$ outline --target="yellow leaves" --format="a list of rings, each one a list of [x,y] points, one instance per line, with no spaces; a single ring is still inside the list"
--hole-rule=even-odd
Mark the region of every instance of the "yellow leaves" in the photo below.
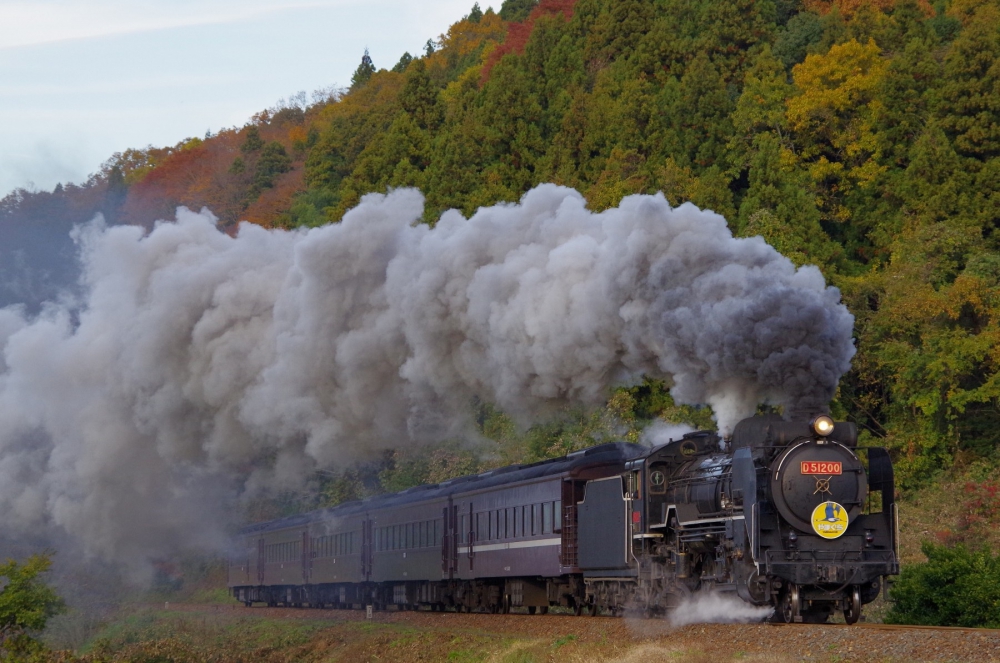
[[[953,0],[948,6],[946,14],[961,21],[963,25],[969,25],[972,21],[994,19],[994,24],[997,17],[997,8],[991,0]]]
[[[345,95],[336,103],[327,104],[318,113],[316,125],[320,127],[329,124],[339,118],[372,114],[373,109],[379,109],[379,114],[384,114],[383,109],[389,108],[396,100],[404,84],[404,75],[385,70],[374,73],[367,84],[349,94]]]
[[[895,4],[895,0],[805,0],[804,5],[808,10],[822,15],[826,15],[835,8],[843,18],[849,18],[863,6],[865,5],[879,12],[886,12],[892,9]]]
[[[601,211],[617,205],[623,197],[632,194],[644,192],[647,179],[642,169],[644,158],[634,150],[624,150],[616,146],[612,150],[605,167],[594,184],[585,194],[591,210]]]
[[[299,125],[293,125],[288,132],[288,138],[293,144],[300,143],[304,143],[307,139],[307,131],[306,127]]]
[[[457,79],[449,83],[440,93],[441,100],[450,111],[458,111],[457,106],[465,91],[478,89],[478,86],[481,74],[481,64],[469,68],[459,75]],[[487,51],[492,50],[489,46]]]
[[[192,137],[184,140],[177,144],[177,149],[180,151],[184,151],[198,148],[205,142],[201,139],[196,137]]]
[[[825,55],[808,55],[805,61],[793,68],[793,80],[800,93],[787,100],[787,120],[800,148],[800,157],[807,163],[812,179],[830,192],[825,207],[829,218],[842,222],[850,221],[850,210],[839,202],[851,188],[874,186],[888,168],[880,163],[880,148],[876,130],[876,122],[881,106],[876,97],[889,69],[889,64],[874,41],[863,44],[853,40],[833,46]]]
[[[492,12],[486,12],[478,22],[463,20],[457,22],[451,26],[446,34],[439,37],[440,48],[426,59],[428,71],[446,71],[453,61],[462,59],[473,53],[487,42],[491,41],[495,43],[502,41],[506,33],[506,24],[498,15]]]
[[[872,102],[876,90],[888,71],[888,61],[883,59],[877,45],[872,40],[863,45],[852,39],[846,43],[833,46],[826,55],[809,55],[804,62],[793,68],[793,79],[801,94],[788,100],[788,119],[793,130],[803,133],[825,133],[832,121],[834,129],[846,129],[843,125],[851,120],[858,110],[865,107]]]

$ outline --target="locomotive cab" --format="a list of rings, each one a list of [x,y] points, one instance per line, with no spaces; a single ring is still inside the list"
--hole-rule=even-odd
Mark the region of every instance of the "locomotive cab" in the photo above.
[[[646,531],[652,531],[666,526],[675,509],[680,511],[679,518],[685,521],[698,519],[702,511],[713,513],[718,512],[720,503],[718,481],[707,483],[687,484],[697,495],[685,495],[678,501],[677,494],[684,482],[678,481],[679,477],[691,474],[702,461],[721,454],[721,439],[712,431],[698,431],[684,436],[654,449],[645,458],[633,461],[632,466],[637,475],[642,477],[646,492],[644,522]],[[710,462],[706,469],[710,475],[717,467],[717,463]]]

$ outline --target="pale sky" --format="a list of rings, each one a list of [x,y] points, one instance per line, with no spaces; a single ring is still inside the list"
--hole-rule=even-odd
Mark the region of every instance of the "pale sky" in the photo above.
[[[185,138],[244,124],[252,115],[300,91],[308,92],[333,85],[347,86],[366,46],[377,68],[391,68],[403,53],[420,54],[428,38],[435,39],[470,10],[475,0],[223,0],[0,0],[0,198],[18,186],[50,191],[58,182],[82,182],[115,152],[135,147],[172,145]],[[479,1],[484,10],[492,3]]]

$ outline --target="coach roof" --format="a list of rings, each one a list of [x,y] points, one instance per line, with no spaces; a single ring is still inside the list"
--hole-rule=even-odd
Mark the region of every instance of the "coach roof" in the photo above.
[[[649,453],[649,448],[643,445],[621,442],[612,442],[576,451],[565,456],[526,465],[512,465],[494,469],[478,474],[455,478],[436,484],[418,486],[397,493],[382,495],[271,521],[253,524],[240,529],[240,534],[245,534],[305,526],[312,522],[333,517],[344,517],[376,509],[380,509],[443,498],[454,495],[535,479],[565,474],[573,477],[583,469],[597,466],[621,464]]]

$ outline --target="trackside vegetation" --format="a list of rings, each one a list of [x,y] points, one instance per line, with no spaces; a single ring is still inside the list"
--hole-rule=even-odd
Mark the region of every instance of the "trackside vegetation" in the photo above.
[[[922,549],[929,561],[904,567],[891,592],[893,604],[885,619],[886,623],[994,628],[1000,628],[1000,557],[985,548],[970,548],[964,544],[949,546],[926,542]]]
[[[64,611],[65,605],[62,599],[41,577],[51,566],[51,558],[43,553],[29,557],[23,562],[8,560],[0,565],[0,641],[0,657],[17,660],[41,655],[45,649],[38,638],[50,618]]]

